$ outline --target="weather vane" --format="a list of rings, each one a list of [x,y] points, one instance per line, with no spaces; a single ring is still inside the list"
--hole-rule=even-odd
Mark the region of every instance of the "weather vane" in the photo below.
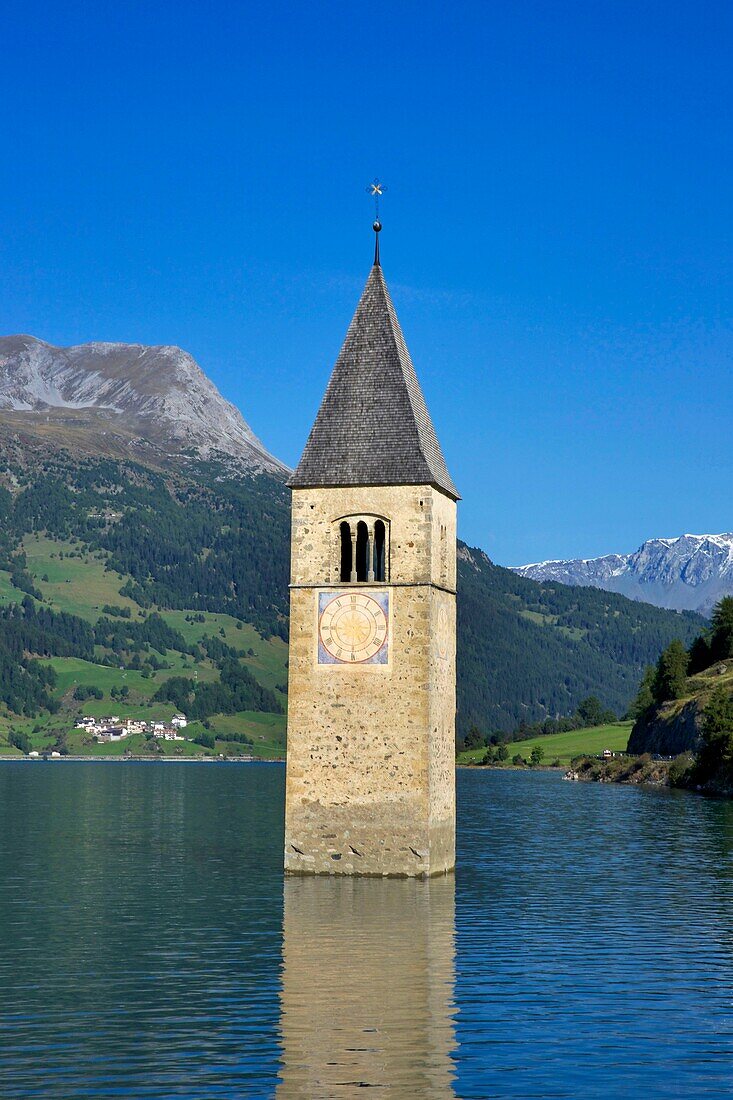
[[[379,239],[378,235],[382,228],[379,213],[379,201],[387,189],[379,179],[375,178],[366,188],[367,193],[374,199],[375,207],[375,219],[373,223],[373,229],[376,235],[375,240],[375,266],[379,266],[380,262],[379,255]]]

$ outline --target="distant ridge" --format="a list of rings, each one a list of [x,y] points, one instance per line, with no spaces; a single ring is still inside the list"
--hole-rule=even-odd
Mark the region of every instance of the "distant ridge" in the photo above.
[[[268,452],[232,403],[227,402],[189,354],[179,347],[97,342],[62,348],[27,335],[0,337],[0,427],[7,432],[25,433],[82,453],[107,454],[165,465],[171,457],[187,454],[203,459],[225,455],[243,472],[254,474],[264,472],[285,477],[289,469]]]
[[[611,554],[595,558],[581,559],[551,560],[512,568],[515,573],[539,581],[556,581],[569,585],[592,586],[618,593],[668,609],[693,610],[706,614],[722,596],[733,594],[733,531],[719,534],[686,534],[671,538],[655,538],[645,541],[637,551],[631,554]]]

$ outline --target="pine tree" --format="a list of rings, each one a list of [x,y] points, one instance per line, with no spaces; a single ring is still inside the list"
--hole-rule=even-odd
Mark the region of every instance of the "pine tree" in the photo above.
[[[693,675],[706,669],[714,662],[711,653],[709,636],[704,633],[697,637],[693,642],[690,648],[689,655],[689,674]]]
[[[629,713],[630,717],[636,720],[644,715],[654,704],[654,698],[653,689],[656,672],[654,666],[647,666],[645,671],[636,696],[630,708]]]
[[[733,657],[733,597],[728,596],[721,599],[714,609],[712,621],[712,627],[710,647],[711,661],[725,660]]]
[[[469,730],[465,738],[464,744],[466,749],[476,749],[484,747],[486,744],[486,737],[478,727],[474,723]]]
[[[679,698],[684,694],[689,659],[688,654],[683,644],[679,639],[675,639],[662,653],[657,664],[652,689],[655,703],[659,703]]]
[[[729,775],[733,769],[733,698],[723,685],[718,685],[711,694],[703,713],[702,729],[703,735],[703,745],[698,757],[698,777],[703,781],[722,770]]]
[[[598,726],[610,718],[611,721],[615,720],[615,716],[604,709],[600,701],[597,696],[591,695],[585,699],[579,704],[576,712],[581,728]]]

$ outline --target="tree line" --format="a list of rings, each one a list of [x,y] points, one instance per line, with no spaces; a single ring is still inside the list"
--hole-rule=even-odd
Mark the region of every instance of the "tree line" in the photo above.
[[[705,671],[722,662],[733,660],[733,597],[725,596],[715,606],[710,627],[699,634],[688,648],[677,638],[662,652],[655,666],[649,666],[645,671],[633,707],[634,716],[640,721],[654,715],[655,707],[683,698],[696,690],[689,678]],[[673,784],[699,789],[712,782],[719,791],[733,789],[733,696],[728,685],[722,683],[715,685],[702,706],[700,725],[702,740],[697,756],[688,755],[675,762],[670,773]]]
[[[458,609],[458,734],[464,738],[473,725],[484,731],[515,732],[523,721],[530,727],[572,717],[583,701],[593,694],[600,697],[602,709],[622,715],[627,711],[644,668],[677,636],[690,643],[700,631],[705,619],[692,612],[672,612],[589,587],[582,588],[524,578],[491,562],[481,550],[460,546],[459,551]],[[547,728],[557,733],[561,726]]]
[[[543,736],[614,723],[618,720],[616,715],[612,710],[605,708],[597,696],[592,695],[582,700],[572,715],[558,718],[548,718],[536,723],[529,723],[524,719],[510,732],[498,730],[490,734],[483,733],[476,723],[472,725],[465,737],[458,742],[457,751],[484,748],[498,748],[512,742],[532,739]],[[508,754],[498,756],[499,760],[508,759]]]
[[[57,539],[79,538],[88,549],[107,552],[106,567],[130,577],[122,592],[145,609],[152,607],[228,613],[252,623],[263,636],[277,635],[287,639],[287,610],[289,499],[283,483],[265,475],[244,480],[234,479],[215,463],[199,463],[194,478],[171,478],[131,463],[86,459],[75,465],[59,456],[35,470],[11,469],[21,488],[16,494],[0,489],[0,568],[8,569],[17,588],[38,598],[42,595],[34,586],[18,543],[26,533],[43,532]]]
[[[696,636],[688,648],[679,638],[674,639],[661,653],[655,665],[646,666],[630,715],[636,718],[643,716],[654,706],[681,698],[686,694],[688,677],[704,671],[719,662],[733,658],[733,597],[728,596],[721,599],[714,609],[710,627]]]

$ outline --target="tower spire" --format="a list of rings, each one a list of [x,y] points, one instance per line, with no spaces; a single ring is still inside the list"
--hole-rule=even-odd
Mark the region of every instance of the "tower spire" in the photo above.
[[[292,488],[345,487],[387,485],[432,485],[455,501],[459,495],[449,474],[380,266],[372,268],[333,371],[330,382],[298,467],[288,481]]]
[[[368,194],[374,198],[375,206],[375,218],[373,224],[373,228],[375,235],[375,244],[374,267],[380,267],[379,237],[382,227],[379,215],[379,200],[386,190],[386,188],[376,176],[375,178],[366,188]]]

